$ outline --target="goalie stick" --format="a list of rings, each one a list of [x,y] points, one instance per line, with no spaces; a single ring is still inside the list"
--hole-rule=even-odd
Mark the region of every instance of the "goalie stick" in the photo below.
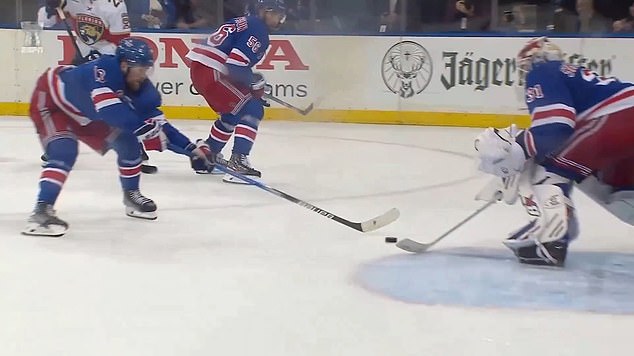
[[[443,234],[431,242],[427,243],[421,243],[411,239],[407,238],[401,240],[395,245],[399,248],[406,251],[418,254],[426,252],[427,250],[459,228],[473,218],[488,208],[497,202],[494,200],[489,201],[481,207]]]
[[[274,195],[296,204],[322,216],[363,233],[373,231],[381,228],[395,221],[399,218],[400,214],[399,210],[394,207],[383,214],[369,220],[361,222],[354,222],[332,213],[277,189],[270,187],[265,184],[236,172],[227,167],[225,162],[219,162],[214,165],[221,171],[246,182],[250,185],[254,186]],[[175,152],[191,156],[191,153],[169,143],[167,148]]]

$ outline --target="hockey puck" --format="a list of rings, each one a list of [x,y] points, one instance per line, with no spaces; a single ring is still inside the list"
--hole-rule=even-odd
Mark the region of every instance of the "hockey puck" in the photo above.
[[[395,243],[399,240],[395,237],[386,237],[385,239],[385,243]]]

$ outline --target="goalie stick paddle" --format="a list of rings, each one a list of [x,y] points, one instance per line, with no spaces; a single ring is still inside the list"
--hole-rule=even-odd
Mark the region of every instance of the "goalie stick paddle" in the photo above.
[[[269,93],[265,93],[264,98],[268,99],[277,103],[285,107],[295,111],[304,116],[311,112],[312,111],[314,107],[314,103],[311,103],[307,108],[303,109],[301,109],[274,96]]]
[[[496,202],[495,200],[486,203],[456,225],[440,236],[431,242],[427,243],[421,243],[411,239],[407,238],[401,240],[395,245],[399,248],[408,252],[419,254],[426,252],[430,248],[473,218],[488,208]]]
[[[265,184],[236,172],[227,167],[223,161],[215,164],[216,168],[223,172],[274,195],[296,204],[320,215],[351,228],[364,233],[377,230],[395,221],[399,218],[400,214],[399,210],[394,207],[383,214],[369,220],[361,222],[354,222],[332,213],[277,189],[270,187]],[[191,156],[192,154],[179,147],[169,144],[167,149],[186,155]]]

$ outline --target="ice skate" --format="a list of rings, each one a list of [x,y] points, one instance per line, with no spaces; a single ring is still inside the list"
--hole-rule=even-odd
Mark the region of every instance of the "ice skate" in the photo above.
[[[132,190],[130,191],[124,191],[124,204],[126,208],[126,215],[131,217],[152,220],[158,219],[156,213],[157,207],[154,201],[142,195],[139,190]]]
[[[44,202],[38,202],[32,214],[28,219],[26,228],[22,232],[23,235],[38,236],[60,237],[64,235],[68,229],[68,223],[58,218],[55,213],[53,206]]]

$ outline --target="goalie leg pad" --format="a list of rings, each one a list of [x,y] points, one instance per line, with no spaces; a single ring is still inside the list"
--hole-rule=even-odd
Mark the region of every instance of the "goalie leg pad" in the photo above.
[[[566,259],[568,244],[578,236],[579,230],[572,203],[564,191],[569,192],[571,183],[563,184],[540,184],[532,186],[531,189],[522,188],[522,203],[525,207],[527,212],[533,219],[530,223],[514,232],[504,241],[504,245],[513,251],[520,263],[538,265],[563,266]],[[541,181],[554,181],[551,177]]]

